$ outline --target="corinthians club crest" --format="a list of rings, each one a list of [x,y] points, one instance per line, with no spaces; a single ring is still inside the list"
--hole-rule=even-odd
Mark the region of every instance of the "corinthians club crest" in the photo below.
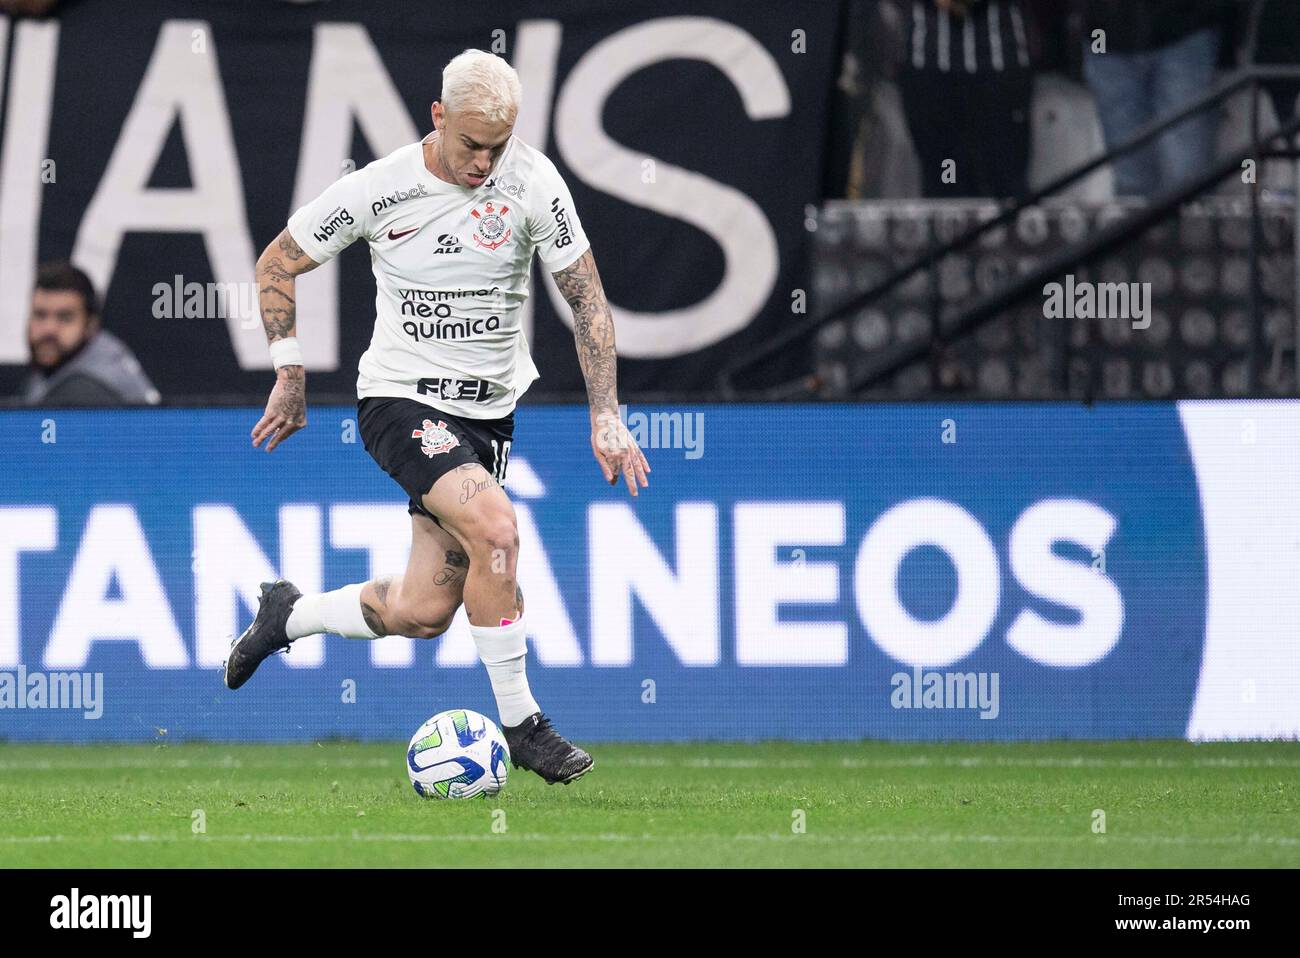
[[[477,224],[475,232],[472,237],[475,243],[488,250],[495,250],[507,242],[510,238],[512,230],[506,222],[505,217],[510,208],[504,205],[497,209],[490,200],[484,206],[482,211],[476,208],[472,210],[470,215],[475,219]]]
[[[426,418],[423,422],[423,429],[412,429],[411,439],[421,439],[421,451],[430,458],[437,454],[448,452],[459,445],[459,440],[446,427],[445,421],[440,420],[436,423]]]

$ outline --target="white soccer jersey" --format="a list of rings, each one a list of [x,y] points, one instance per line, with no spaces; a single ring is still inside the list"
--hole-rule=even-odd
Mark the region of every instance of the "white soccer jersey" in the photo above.
[[[326,262],[359,238],[369,243],[376,288],[376,318],[371,343],[359,362],[358,396],[406,397],[462,417],[481,419],[505,417],[538,374],[520,323],[520,308],[527,298],[533,250],[551,273],[573,264],[589,247],[569,192],[551,160],[512,136],[488,179],[479,188],[465,188],[437,178],[424,166],[422,143],[411,144],[340,179],[290,217],[288,229],[301,248],[317,263]]]

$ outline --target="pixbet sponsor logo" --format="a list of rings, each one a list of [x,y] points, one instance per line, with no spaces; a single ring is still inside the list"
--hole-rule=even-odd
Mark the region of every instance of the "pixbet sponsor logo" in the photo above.
[[[398,190],[381,196],[371,203],[372,214],[376,215],[386,209],[411,199],[428,196],[428,192],[424,184],[418,184],[407,190]]]
[[[573,239],[570,226],[567,217],[567,209],[560,203],[560,199],[557,197],[552,200],[551,209],[559,230],[559,237],[555,244],[557,248],[562,248],[572,243]]]
[[[352,226],[356,222],[350,211],[343,207],[339,207],[328,216],[317,228],[313,233],[313,238],[322,243],[328,242],[344,225]]]
[[[496,177],[494,177],[485,184],[485,188],[495,188],[513,197],[523,198],[526,193],[526,188],[522,185],[509,183]]]

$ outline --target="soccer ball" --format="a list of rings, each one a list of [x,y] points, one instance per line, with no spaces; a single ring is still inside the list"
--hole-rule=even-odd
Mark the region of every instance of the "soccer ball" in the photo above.
[[[466,709],[455,709],[439,713],[421,725],[410,741],[406,761],[409,778],[417,794],[429,799],[464,799],[497,794],[506,784],[509,760],[509,750],[502,734],[494,722],[479,713]]]

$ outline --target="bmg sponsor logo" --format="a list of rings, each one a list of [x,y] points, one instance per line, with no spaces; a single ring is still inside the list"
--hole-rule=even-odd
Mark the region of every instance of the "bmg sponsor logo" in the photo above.
[[[313,233],[313,238],[322,243],[328,242],[344,225],[350,226],[356,224],[351,212],[342,206],[331,213],[329,217],[321,223]]]
[[[562,248],[571,244],[573,240],[570,225],[567,219],[567,209],[560,202],[559,197],[554,197],[551,204],[551,210],[559,230],[559,235],[555,244],[556,248]]]

